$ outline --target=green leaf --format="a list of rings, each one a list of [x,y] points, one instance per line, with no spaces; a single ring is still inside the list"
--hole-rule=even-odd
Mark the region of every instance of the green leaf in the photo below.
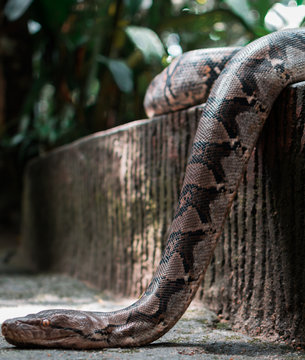
[[[302,24],[305,14],[305,5],[299,6],[286,6],[277,2],[270,10],[267,14],[265,18],[265,23],[267,28],[272,31],[279,30],[285,28],[294,28],[298,27]]]
[[[14,21],[21,17],[29,7],[33,1],[34,0],[9,0],[6,4],[4,8],[4,13],[8,20],[13,21]]]
[[[244,20],[247,24],[251,26],[255,23],[255,18],[252,12],[249,4],[247,0],[239,1],[241,0],[224,0],[225,3],[231,8],[233,12]]]
[[[24,140],[25,136],[23,133],[18,133],[12,137],[10,141],[10,146],[13,147],[18,145]]]
[[[132,72],[131,70],[126,64],[123,60],[113,59],[106,58],[105,56],[99,56],[98,61],[106,65],[111,73],[116,83],[120,90],[127,93],[127,92],[131,92],[133,88],[133,81]]]
[[[131,26],[125,28],[126,33],[130,39],[138,49],[142,52],[144,57],[147,62],[152,62],[150,61],[156,59],[160,61],[165,54],[165,50],[161,41],[156,33],[150,29],[145,27]]]
[[[260,26],[264,27],[264,20],[267,13],[274,3],[274,1],[272,0],[257,0],[255,3],[255,10],[257,10],[259,14],[259,18],[258,21],[260,25]]]

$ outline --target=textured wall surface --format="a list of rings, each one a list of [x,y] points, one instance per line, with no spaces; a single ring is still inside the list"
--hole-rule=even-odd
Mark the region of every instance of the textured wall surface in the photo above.
[[[139,296],[151,279],[152,273],[158,264],[177,201],[191,144],[201,112],[202,106],[134,123],[88,137],[52,152],[32,162],[28,167],[25,181],[23,215],[23,256],[38,269],[69,273],[94,284],[104,290],[109,290],[118,294]],[[304,239],[305,205],[305,83],[300,83],[286,89],[277,102],[251,159],[228,220],[203,284],[198,294],[213,309],[231,319],[235,327],[256,334],[280,336],[290,341],[305,342],[305,243]]]
[[[232,320],[236,327],[255,334],[267,333],[293,341],[305,342],[305,180],[305,82],[286,89],[278,100],[268,121],[252,156],[232,209],[214,258],[205,279],[204,296],[210,307]]]

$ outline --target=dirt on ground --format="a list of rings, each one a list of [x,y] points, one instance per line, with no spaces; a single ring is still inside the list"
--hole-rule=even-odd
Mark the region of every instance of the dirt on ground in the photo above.
[[[287,359],[305,359],[305,353],[300,349],[294,349],[282,344],[277,344],[258,338],[254,338],[231,330],[228,322],[222,320],[210,311],[204,308],[201,303],[194,302],[176,326],[164,336],[150,345],[141,348],[96,350],[88,351],[64,350],[24,349],[18,349],[6,342],[4,338],[0,336],[0,360],[60,359],[69,360],[110,359],[176,359],[223,359],[227,360],[264,359],[282,360]],[[0,274],[0,324],[7,318],[20,316],[50,308],[69,308],[96,311],[111,311],[128,305],[136,299],[116,298],[108,294],[102,293],[83,283],[67,276],[47,274],[34,275],[14,274],[11,270],[8,274]]]

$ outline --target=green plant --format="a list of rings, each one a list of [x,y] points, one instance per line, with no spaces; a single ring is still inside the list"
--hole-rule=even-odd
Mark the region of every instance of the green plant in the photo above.
[[[25,17],[29,27],[32,51],[32,83],[20,109],[19,122],[13,134],[7,130],[10,119],[6,119],[5,125],[2,131],[2,146],[18,147],[25,159],[28,151],[31,155],[72,140],[80,136],[138,118],[145,116],[142,103],[146,88],[154,75],[162,69],[179,52],[201,47],[237,45],[241,45],[268,32],[264,24],[264,17],[275,1],[271,0],[220,0],[210,1],[206,0],[188,1],[100,0],[8,0],[4,9],[7,19],[12,22]]]

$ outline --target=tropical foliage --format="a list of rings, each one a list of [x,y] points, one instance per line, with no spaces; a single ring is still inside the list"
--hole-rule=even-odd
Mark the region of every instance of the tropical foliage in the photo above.
[[[8,0],[4,8],[4,13],[8,22],[14,23],[22,18],[27,24],[28,30],[29,54],[31,65],[27,91],[19,103],[19,113],[12,126],[10,117],[1,123],[2,146],[18,147],[23,156],[31,155],[86,134],[145,116],[142,103],[146,88],[154,75],[170,62],[172,58],[184,51],[196,48],[216,46],[243,45],[251,40],[269,32],[265,25],[264,19],[275,0],[185,0],[123,0]]]

